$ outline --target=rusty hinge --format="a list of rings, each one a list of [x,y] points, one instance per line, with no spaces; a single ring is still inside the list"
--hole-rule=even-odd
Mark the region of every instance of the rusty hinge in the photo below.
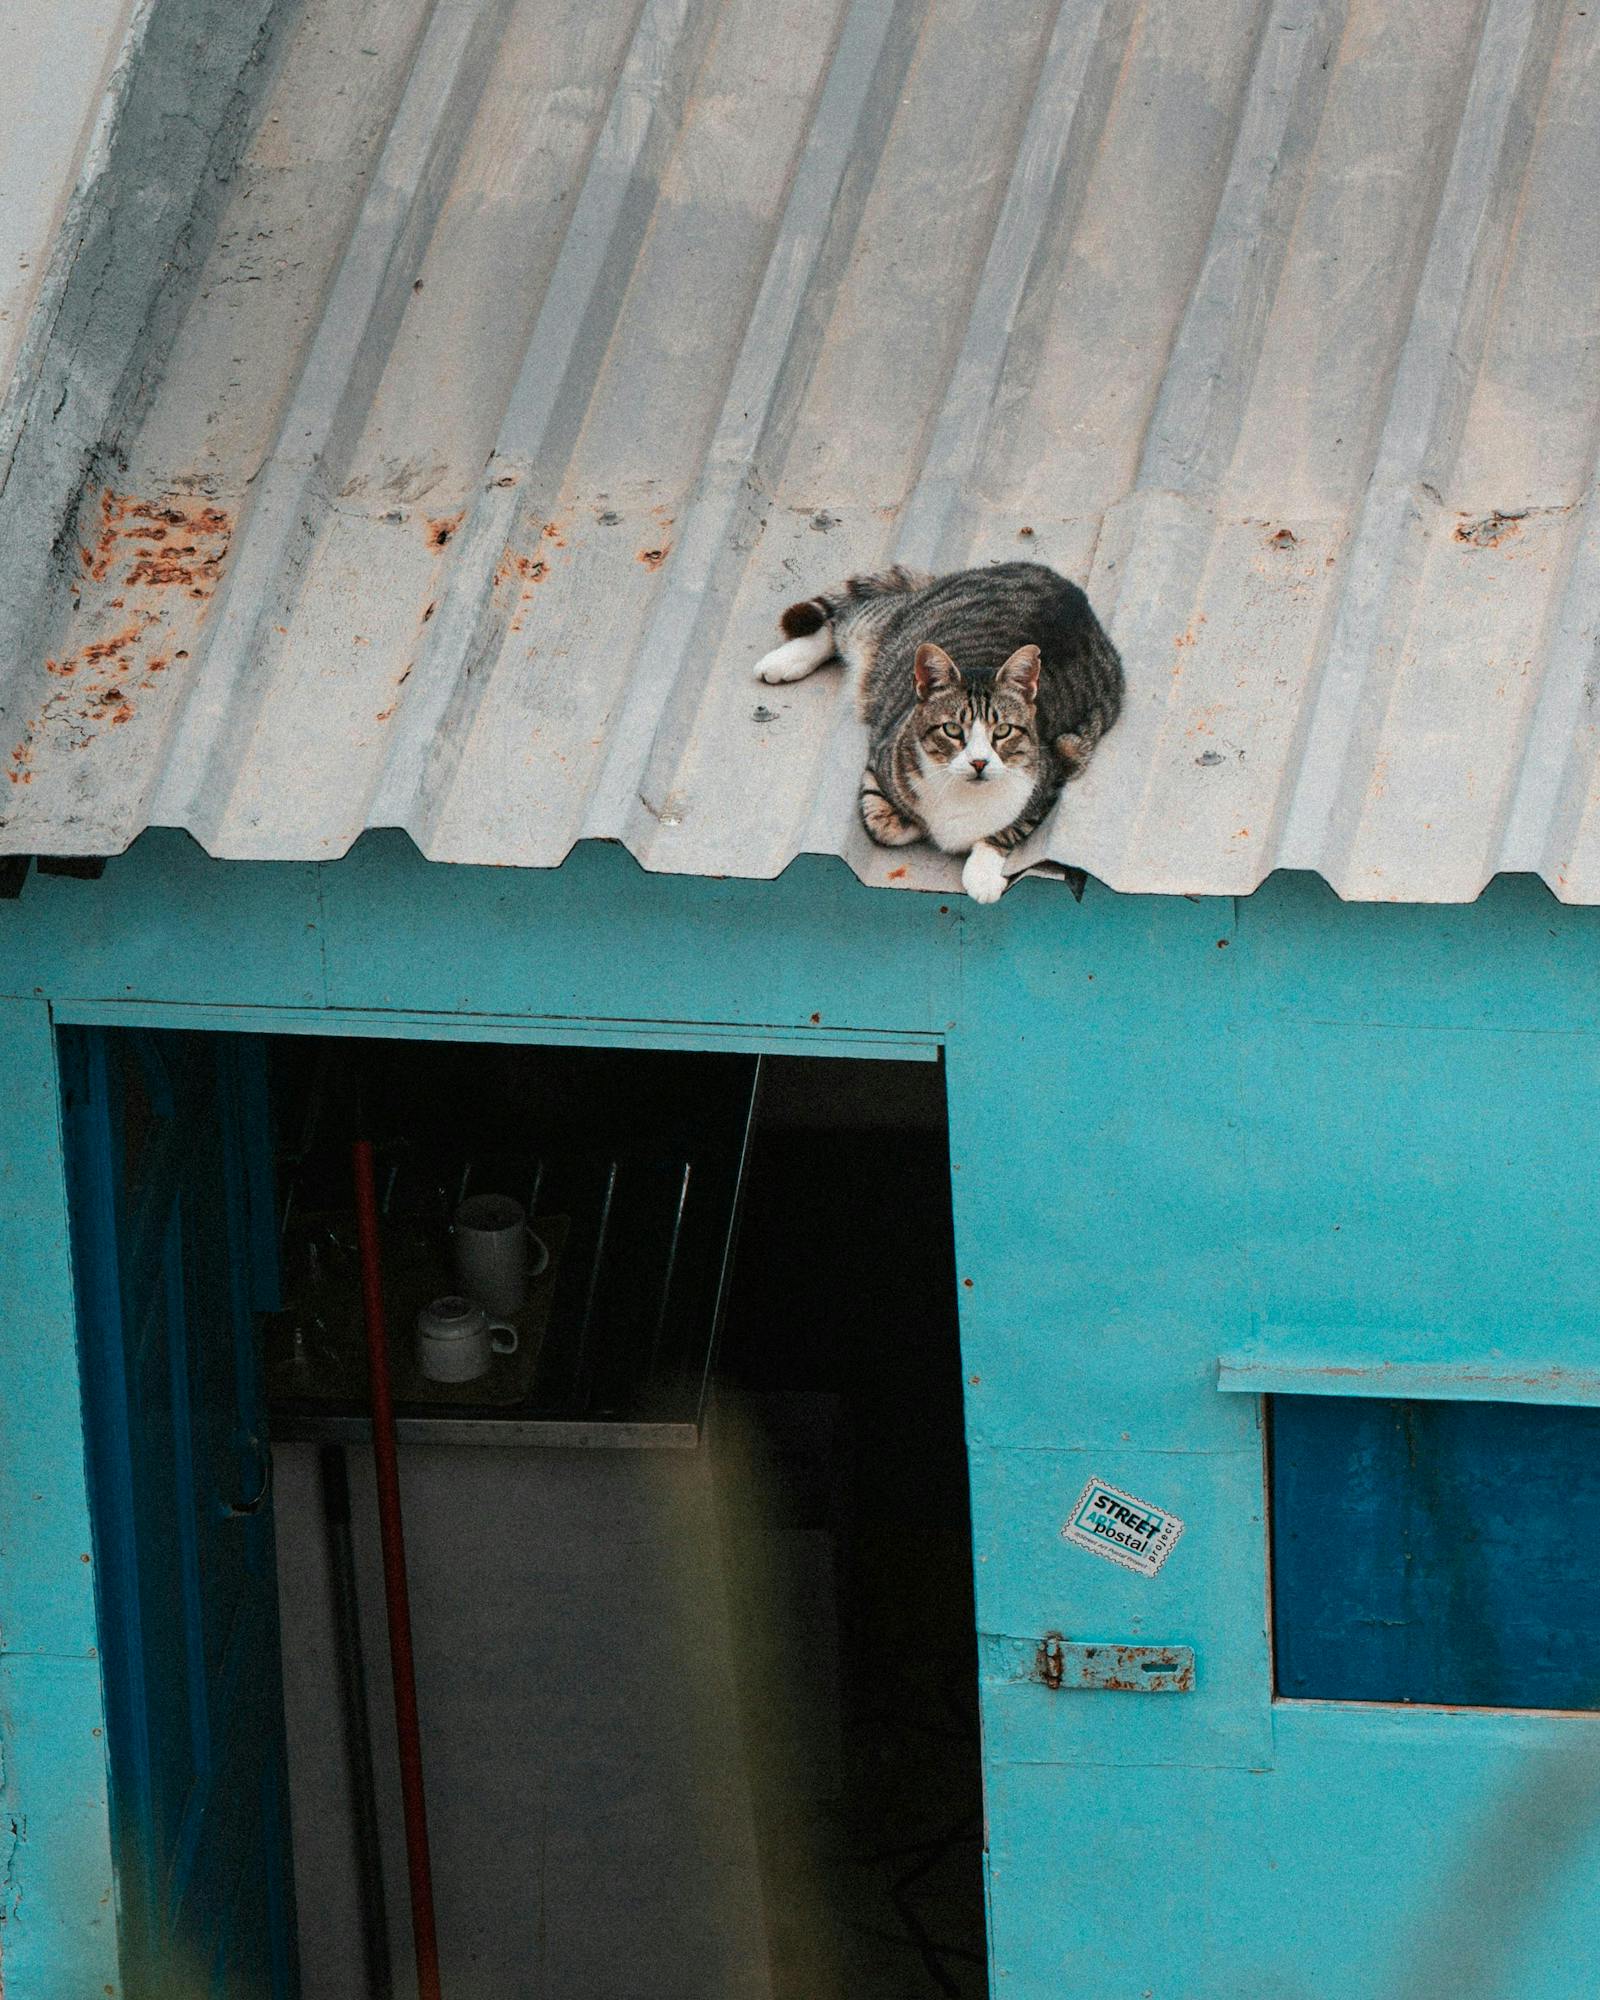
[[[1058,1633],[1048,1633],[1037,1642],[1032,1677],[1052,1690],[1102,1690],[1153,1694],[1191,1692],[1194,1687],[1194,1655],[1191,1647],[1103,1642],[1070,1642]]]

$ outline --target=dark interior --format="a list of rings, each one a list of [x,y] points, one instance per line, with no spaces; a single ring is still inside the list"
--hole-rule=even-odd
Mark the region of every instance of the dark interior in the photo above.
[[[748,1787],[773,2000],[986,1994],[974,1612],[942,1074],[936,1064],[285,1038],[271,1047],[284,1308],[266,1322],[267,1387],[280,1468],[280,1576],[311,1556],[304,1542],[338,1531],[327,1515],[329,1459],[355,1493],[350,1559],[369,1598],[379,1557],[362,1517],[364,1379],[348,1143],[359,1128],[374,1139],[405,1478],[506,1482],[507,1506],[569,1464],[604,1513],[607,1476],[688,1463],[678,1452],[608,1452],[597,1441],[702,1438],[730,1641],[732,1711],[713,1717],[707,1775],[737,1746]],[[405,1374],[402,1353],[417,1306],[449,1280],[449,1218],[463,1194],[491,1188],[522,1201],[551,1250],[550,1270],[530,1289],[520,1360],[446,1391]],[[453,1766],[445,1725],[428,1761],[431,1812],[493,1870],[501,1827]],[[426,1575],[412,1581],[426,1737],[429,1663],[473,1656],[473,1603],[453,1600],[451,1632],[430,1637]],[[335,1660],[290,1673],[291,1705],[323,1702],[329,1746],[352,1726]],[[380,1764],[388,1725],[381,1626],[366,1616],[362,1674]],[[382,1827],[361,1865],[404,1916],[392,1827]],[[294,1446],[323,1454],[322,1515],[292,1505]],[[621,1575],[598,1563],[569,1585],[602,1612]],[[514,1719],[484,1707],[474,1726],[505,1731],[506,1757],[530,1721],[526,1699]],[[548,1582],[516,1609],[529,1630],[551,1614]],[[439,1415],[490,1442],[430,1442]],[[680,1598],[703,1588],[686,1553],[682,1575],[665,1579]],[[322,1991],[302,1909],[306,1994]],[[679,1990],[639,1965],[640,1994]],[[533,1921],[501,1896],[499,1923]],[[568,1601],[563,1614],[580,1633],[589,1610]],[[360,1812],[336,1838],[361,1846]],[[501,1599],[522,1587],[510,1561]]]
[[[941,1075],[932,1065],[855,1065],[853,1117],[862,1123],[832,1125],[823,1064],[806,1061],[774,1080],[753,1143],[740,1248],[717,1371],[719,1393],[747,1414],[750,1457],[771,1475],[755,1487],[783,1517],[827,1536],[835,1566],[840,1654],[837,1788],[830,1791],[817,1769],[819,1740],[803,1702],[763,1713],[761,1690],[778,1684],[778,1666],[754,1649],[743,1695],[768,1755],[759,1777],[770,1846],[769,1933],[787,1953],[785,1994],[986,1995],[982,1822],[970,1529]],[[786,1905],[780,1890],[784,1833],[809,1865]],[[784,1115],[798,1101],[818,1123],[798,1130]]]
[[[361,1346],[348,1338],[359,1300],[349,1143],[358,1129],[374,1140],[390,1310],[407,1319],[432,1295],[451,1289],[449,1219],[466,1196],[489,1189],[514,1197],[541,1227],[552,1261],[530,1298],[537,1366],[492,1371],[475,1393],[450,1396],[452,1409],[500,1418],[699,1421],[732,1248],[759,1067],[754,1057],[525,1048],[500,1044],[300,1040],[273,1046],[286,1313],[268,1329],[268,1383],[281,1434],[290,1434],[294,1416],[365,1410],[367,1389]],[[396,1384],[401,1410],[423,1406]]]

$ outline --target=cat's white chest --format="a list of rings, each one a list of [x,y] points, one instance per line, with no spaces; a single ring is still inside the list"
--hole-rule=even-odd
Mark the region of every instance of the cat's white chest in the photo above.
[[[944,852],[967,853],[975,843],[1010,826],[1026,806],[1033,792],[1033,780],[1028,772],[1005,769],[981,783],[943,770],[926,776],[918,809],[931,841]]]

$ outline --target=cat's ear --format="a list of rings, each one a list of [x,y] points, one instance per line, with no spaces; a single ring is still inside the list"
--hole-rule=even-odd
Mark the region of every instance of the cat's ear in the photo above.
[[[1039,679],[1041,655],[1038,645],[1029,644],[1019,649],[998,669],[995,679],[996,687],[1014,693],[1030,703],[1036,701]]]
[[[925,642],[917,648],[913,668],[917,699],[925,702],[931,696],[961,685],[962,677],[953,660],[935,643]]]

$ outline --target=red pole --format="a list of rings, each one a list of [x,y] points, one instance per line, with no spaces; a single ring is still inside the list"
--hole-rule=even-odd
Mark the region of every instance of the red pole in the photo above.
[[[414,1942],[419,2000],[442,2000],[420,1741],[395,1433],[384,1309],[372,1145],[364,1139],[353,1142],[353,1160],[365,1329],[371,1394],[373,1445]]]

